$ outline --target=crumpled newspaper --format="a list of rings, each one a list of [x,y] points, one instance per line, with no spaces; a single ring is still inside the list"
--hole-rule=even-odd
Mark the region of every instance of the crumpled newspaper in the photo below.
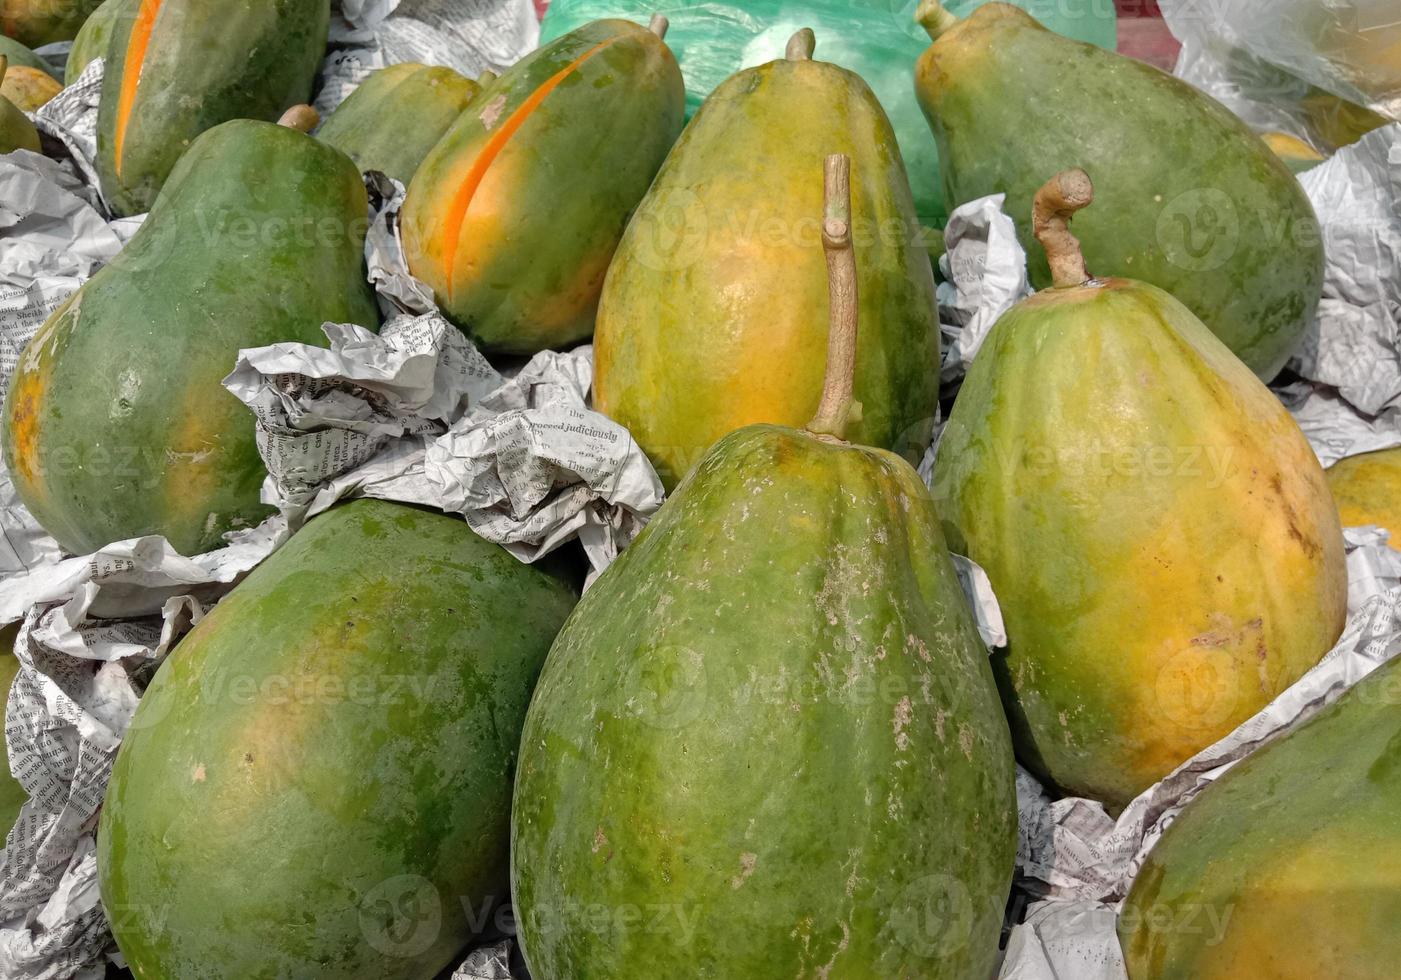
[[[1019,768],[1017,784],[1019,813],[1018,875],[1024,889],[1045,900],[1030,906],[1025,923],[1014,928],[1001,976],[1004,980],[1058,980],[1067,976],[1092,980],[1126,980],[1127,976],[1116,936],[1117,913],[1147,855],[1183,807],[1234,764],[1270,740],[1295,729],[1379,667],[1401,653],[1401,553],[1387,547],[1387,533],[1374,528],[1346,528],[1349,581],[1348,622],[1340,640],[1315,668],[1228,736],[1202,751],[1130,803],[1116,821],[1099,802],[1075,798],[1050,801],[1032,776]]]
[[[243,351],[225,386],[257,414],[259,447],[269,471],[262,498],[282,510],[293,527],[345,496],[365,496],[421,504],[463,515],[476,532],[529,562],[577,534],[597,572],[612,561],[662,503],[663,489],[652,467],[625,428],[586,407],[593,365],[587,347],[570,353],[542,352],[509,380],[495,371],[460,332],[437,313],[392,319],[378,335],[354,325],[326,324],[330,349],[290,343]]]
[[[523,980],[523,978],[514,978],[511,969],[511,955],[516,943],[510,938],[473,950],[464,962],[453,973],[450,980]]]
[[[538,46],[539,23],[531,0],[342,0],[340,13],[332,19],[331,50],[322,66],[322,87],[313,104],[324,117],[343,101],[372,70],[401,62],[417,62],[449,67],[474,80],[486,69],[499,70],[514,63]]]
[[[1317,320],[1290,365],[1302,378],[1332,388],[1359,412],[1370,417],[1383,414],[1401,404],[1401,122],[1374,131],[1298,177],[1319,216],[1327,252],[1324,293]]]
[[[945,229],[946,253],[939,259],[943,280],[938,287],[939,316],[945,345],[941,381],[946,384],[959,380],[967,371],[992,326],[1006,312],[1033,292],[1028,280],[1026,253],[1018,241],[1015,223],[1002,211],[1006,194],[996,194],[965,203],[954,210]]]

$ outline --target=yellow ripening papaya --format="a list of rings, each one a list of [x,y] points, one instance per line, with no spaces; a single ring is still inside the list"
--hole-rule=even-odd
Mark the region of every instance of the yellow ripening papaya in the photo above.
[[[62,84],[45,71],[22,65],[8,67],[0,84],[0,93],[20,110],[31,113],[36,111],[50,100],[62,90]]]
[[[629,428],[670,489],[722,435],[753,423],[801,425],[815,409],[825,366],[822,344],[828,312],[825,261],[811,246],[821,234],[812,216],[820,212],[821,185],[811,178],[824,155],[843,152],[854,159],[854,218],[861,247],[860,292],[863,322],[855,391],[862,410],[849,435],[853,441],[913,457],[927,446],[937,408],[940,343],[932,269],[894,132],[874,93],[859,76],[836,65],[813,60],[814,34],[805,28],[789,42],[787,57],[735,74],[712,93],[689,125],[630,224],[604,286],[595,341],[597,407]]]
[[[1326,470],[1328,482],[1337,505],[1343,526],[1373,525],[1382,527],[1391,532],[1390,546],[1401,551],[1401,447],[1347,457]]]
[[[1271,131],[1260,134],[1261,138],[1272,151],[1296,174],[1311,168],[1327,158],[1303,140],[1289,134]]]
[[[625,226],[680,132],[684,115],[684,84],[675,58],[664,42],[665,20],[657,17],[651,30],[623,20],[597,20],[539,49],[486,86],[416,170],[400,219],[409,271],[432,288],[443,312],[488,351],[526,354],[583,341],[593,332],[599,292]]]
[[[1401,971],[1401,824],[1401,659],[1393,659],[1299,728],[1272,741],[1231,768],[1187,805],[1143,861],[1117,925],[1130,980],[1393,980]]]
[[[1063,790],[1119,807],[1245,721],[1317,663],[1339,637],[1345,618],[1347,577],[1339,519],[1318,459],[1282,403],[1185,306],[1156,286],[1122,278],[1091,278],[1067,221],[1093,197],[1088,176],[1077,169],[1043,186],[1032,208],[1035,233],[1049,257],[1054,283],[1000,318],[971,367],[936,454],[936,489],[954,548],[984,566],[1002,606],[1010,645],[994,662],[1023,764]]]

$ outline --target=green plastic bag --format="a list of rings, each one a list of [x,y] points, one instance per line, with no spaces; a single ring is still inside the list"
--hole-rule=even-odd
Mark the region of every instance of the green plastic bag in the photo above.
[[[919,0],[747,0],[743,3],[685,0],[553,0],[543,22],[542,44],[597,18],[618,17],[646,24],[654,13],[664,14],[672,23],[666,39],[679,61],[687,86],[688,114],[693,114],[710,92],[734,72],[782,57],[788,38],[801,27],[812,27],[818,39],[816,58],[838,64],[860,74],[877,94],[893,124],[909,174],[921,222],[941,229],[947,219],[934,140],[916,100],[913,79],[915,63],[930,41],[913,17]],[[1117,26],[1113,0],[1015,0],[1051,30],[1111,49],[1115,47]],[[963,17],[988,0],[946,0],[945,7]]]

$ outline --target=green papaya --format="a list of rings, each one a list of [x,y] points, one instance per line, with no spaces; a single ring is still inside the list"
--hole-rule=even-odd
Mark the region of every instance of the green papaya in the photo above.
[[[599,20],[538,49],[488,85],[424,160],[410,185],[400,221],[409,271],[431,287],[443,312],[488,351],[521,355],[577,343],[591,335],[603,280],[626,224],[683,127],[684,86],[677,62],[663,40],[665,21],[658,18],[652,31],[623,20]]]
[[[246,980],[250,978],[426,980],[447,966],[507,897],[512,769],[529,696],[551,642],[578,598],[570,584],[476,536],[462,519],[383,501],[359,500],[317,517],[236,587],[176,648],[144,697],[117,757],[100,818],[97,859],[101,894],[121,950],[138,980]]]
[[[106,58],[111,40],[117,31],[119,19],[133,19],[140,10],[140,0],[104,0],[83,25],[73,42],[65,67],[64,78],[65,86],[74,84],[88,64],[99,58]]]
[[[512,885],[522,950],[535,980],[636,978],[939,977],[980,980],[992,975],[1015,853],[1016,813],[1011,745],[983,646],[955,576],[929,492],[901,457],[840,440],[850,410],[857,310],[851,210],[838,178],[826,227],[835,265],[832,373],[809,429],[755,425],[725,436],[695,468],[636,541],[585,595],[550,652],[526,721],[513,805]]]
[[[148,211],[177,161],[198,135],[223,122],[239,118],[275,121],[288,106],[307,102],[328,41],[329,0],[140,0],[132,16],[117,16],[107,55],[97,127],[97,167],[103,195],[116,214],[129,215]]]
[[[84,22],[102,0],[0,0],[0,33],[16,40],[30,48],[37,47],[74,38]]]
[[[415,63],[402,63],[373,72],[327,119],[316,136],[348,155],[362,171],[377,170],[407,185],[427,154],[464,111],[479,90],[478,84],[445,67],[431,67]]]
[[[1013,308],[995,324],[967,375],[936,453],[935,486],[952,548],[983,566],[1002,606],[1009,646],[994,662],[1021,761],[1047,783],[1118,808],[1248,719],[1319,661],[1335,642],[1345,622],[1347,577],[1340,523],[1317,457],[1281,402],[1184,306],[1159,288],[1128,279],[1091,279],[1067,221],[1094,196],[1088,176],[1079,170],[1057,176],[1038,193],[1033,209],[1035,232],[1050,260],[1054,284]]]
[[[38,132],[34,125],[25,114],[4,95],[0,95],[0,154],[10,153],[18,149],[24,149],[39,153],[42,148]],[[8,60],[4,55],[0,55],[0,86],[9,75]]]
[[[934,280],[894,132],[875,95],[859,76],[835,65],[812,60],[812,31],[795,35],[786,58],[740,72],[717,88],[690,123],[629,226],[605,284],[595,339],[597,407],[629,428],[670,489],[717,439],[753,422],[800,426],[816,406],[825,364],[821,340],[826,331],[826,272],[821,254],[810,247],[821,231],[812,217],[820,213],[821,188],[810,178],[827,152],[844,152],[855,159],[854,218],[863,247],[859,288],[864,323],[857,363],[856,395],[862,414],[849,433],[854,441],[914,457],[926,448],[937,412],[940,354]]]
[[[1401,954],[1401,887],[1401,825],[1397,822],[1401,793],[1401,662],[1393,659],[1301,727],[1269,743],[1228,770],[1189,803],[1150,852],[1137,875],[1120,917],[1119,932],[1130,980],[1319,980],[1393,980]]]
[[[1369,525],[1381,526],[1391,532],[1390,547],[1401,551],[1401,448],[1393,448],[1349,457],[1337,462],[1326,471],[1328,483],[1338,508],[1343,527]]]
[[[70,552],[83,555],[115,540],[161,533],[184,555],[219,546],[224,531],[257,523],[273,511],[258,500],[265,473],[248,409],[220,385],[242,349],[286,341],[325,345],[324,321],[377,325],[377,307],[362,270],[368,203],[360,174],[347,156],[301,133],[268,123],[236,119],[200,136],[181,160],[151,214],[130,243],[47,320],[20,357],[7,394],[4,417],[4,458],[20,497],[38,521]]]
[[[7,36],[0,35],[0,56],[6,57],[10,66],[15,67],[23,66],[40,70],[53,75],[52,70],[44,60],[27,47]]]
[[[23,805],[28,801],[28,795],[19,782],[11,775],[6,742],[0,728],[0,846],[18,818]],[[18,623],[0,630],[0,706],[7,706],[8,696],[19,670],[19,661],[13,651],[18,632]],[[0,717],[3,717],[4,708],[0,707]]]
[[[1245,124],[1205,93],[1145,63],[1056,35],[1019,8],[990,2],[962,21],[952,17],[934,0],[922,0],[919,13],[935,42],[917,65],[917,91],[938,143],[947,198],[951,208],[988,194],[1003,193],[1027,250],[1032,284],[1043,288],[1051,283],[1047,259],[1030,231],[1030,201],[1047,174],[1082,165],[1094,175],[1104,210],[1081,219],[1086,257],[1096,276],[1130,276],[1163,289],[1182,302],[1264,381],[1274,377],[1295,350],[1321,299],[1324,264],[1322,234],[1309,200],[1289,170]]]

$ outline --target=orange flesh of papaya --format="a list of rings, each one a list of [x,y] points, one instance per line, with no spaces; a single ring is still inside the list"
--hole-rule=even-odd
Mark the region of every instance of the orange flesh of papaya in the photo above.
[[[142,0],[136,21],[134,25],[125,57],[125,63],[114,137],[116,174],[120,177],[122,172],[124,139],[140,80],[141,71],[149,45],[155,21],[162,4],[162,0]]]
[[[461,181],[436,246],[440,258],[449,299],[451,299],[455,285],[453,273],[460,244],[461,231],[474,197],[486,174],[507,143],[531,115],[561,83],[587,61],[625,35],[619,35],[596,44],[545,82],[522,103],[488,141],[481,152],[475,156]]]

